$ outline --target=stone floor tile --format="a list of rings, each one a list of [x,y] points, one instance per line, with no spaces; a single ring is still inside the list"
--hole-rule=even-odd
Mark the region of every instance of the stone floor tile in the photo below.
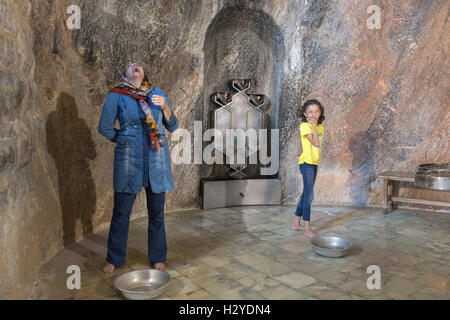
[[[248,276],[254,273],[255,269],[252,268],[239,262],[235,261],[222,267],[219,267],[215,269],[220,273],[233,280]]]
[[[170,279],[172,280],[171,281],[165,290],[163,296],[161,297],[179,297],[193,292],[199,289],[199,286],[195,283],[189,278],[183,276],[179,276],[175,278]]]
[[[305,298],[305,296],[285,285],[281,284],[279,285],[259,292],[260,295],[267,299],[276,300],[285,300],[289,298],[293,298],[297,296],[299,300]]]
[[[295,289],[299,289],[310,285],[317,282],[317,279],[314,278],[306,274],[296,271],[294,271],[289,273],[275,277],[273,278],[276,280]]]
[[[450,283],[449,278],[444,277],[439,275],[435,273],[424,273],[417,278],[416,281],[417,282],[423,285],[434,289],[439,291],[443,293],[449,293],[450,287]]]
[[[239,286],[236,282],[227,277],[223,275],[217,275],[212,277],[193,280],[196,284],[204,289],[211,294],[216,295],[220,294],[235,288]]]
[[[416,292],[420,289],[423,288],[423,285],[418,284],[410,280],[398,277],[391,277],[393,278],[389,279],[384,287],[384,289],[390,291],[403,295],[408,296]]]
[[[356,278],[351,276],[348,274],[343,273],[333,269],[326,269],[321,271],[320,271],[313,274],[313,277],[322,281],[323,282],[338,286],[339,285],[343,283],[346,283]]]
[[[247,276],[237,279],[233,280],[246,288],[249,288],[257,292],[264,290],[268,288],[276,286],[280,284],[281,283],[277,281],[271,276],[265,275],[261,273],[257,272],[255,272]]]
[[[230,300],[262,300],[265,298],[258,293],[248,288],[240,286],[234,288],[221,293],[216,295],[219,299]]]
[[[119,292],[108,284],[106,281],[98,281],[87,284],[81,287],[81,290],[74,289],[74,293],[73,295],[74,299],[95,300],[106,297],[106,298],[111,297],[117,297],[119,294]]]
[[[361,297],[358,293],[343,289],[342,287],[338,287],[322,282],[317,282],[309,286],[300,289],[300,291],[303,295],[323,300],[324,299],[329,300],[346,299],[350,294],[354,294],[356,296]]]
[[[252,266],[263,263],[267,263],[272,260],[271,259],[263,255],[256,252],[248,252],[250,253],[245,253],[234,257],[234,259],[235,259],[241,263],[250,266]]]
[[[276,261],[273,261],[269,262],[264,262],[260,264],[254,265],[253,264],[252,268],[266,275],[268,275],[272,277],[279,276],[283,275],[292,271],[293,271],[293,268],[285,264]]]
[[[233,258],[222,256],[214,256],[211,255],[207,256],[200,258],[200,261],[209,266],[212,268],[216,268],[221,267],[230,263],[231,263],[232,259]]]
[[[219,299],[215,296],[207,292],[207,291],[203,289],[199,289],[188,293],[177,296],[172,297],[171,299],[174,300],[215,300]]]
[[[425,287],[415,292],[411,297],[412,299],[433,300],[450,300],[450,292],[448,292],[444,293],[438,290],[434,289],[430,287]]]
[[[206,278],[218,275],[219,273],[214,269],[204,264],[199,264],[197,265],[191,266],[189,265],[185,267],[178,269],[177,271],[187,277],[193,280]]]
[[[277,245],[268,243],[259,243],[255,245],[254,245],[249,248],[251,252],[252,251],[260,253],[266,256],[275,258],[280,255],[287,252],[287,251],[281,248]]]
[[[283,249],[292,253],[297,254],[307,251],[311,250],[311,246],[308,242],[304,241],[303,241],[291,240],[293,241],[286,242],[279,245],[277,246]]]

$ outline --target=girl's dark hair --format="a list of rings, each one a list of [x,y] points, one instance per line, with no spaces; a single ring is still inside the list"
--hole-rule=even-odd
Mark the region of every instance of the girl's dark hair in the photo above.
[[[318,120],[318,124],[321,124],[325,119],[324,112],[324,108],[321,103],[317,100],[313,99],[309,100],[307,100],[299,109],[299,115],[301,119],[302,122],[306,122],[308,121],[304,113],[306,113],[307,108],[311,105],[318,105],[321,112],[321,114]]]

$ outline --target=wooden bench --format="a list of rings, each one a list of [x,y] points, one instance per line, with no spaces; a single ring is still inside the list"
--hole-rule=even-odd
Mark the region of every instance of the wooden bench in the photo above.
[[[415,173],[405,172],[401,172],[387,171],[377,175],[377,178],[381,178],[384,179],[384,187],[383,191],[384,195],[383,209],[383,213],[387,214],[389,210],[392,206],[393,202],[398,202],[438,206],[450,207],[450,202],[427,200],[394,196],[393,197],[392,192],[395,181],[399,181],[410,182],[414,183],[415,179]]]

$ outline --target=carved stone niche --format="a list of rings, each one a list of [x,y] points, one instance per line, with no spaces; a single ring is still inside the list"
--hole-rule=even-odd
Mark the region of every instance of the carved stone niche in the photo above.
[[[280,108],[283,84],[285,53],[283,32],[269,13],[254,6],[249,6],[244,2],[234,2],[224,6],[216,15],[208,26],[203,43],[204,60],[203,71],[203,108],[202,112],[203,128],[222,130],[230,129],[263,128],[268,130],[269,134],[275,129],[279,129]],[[214,142],[214,151],[223,152],[224,164],[201,164],[200,169],[201,180],[200,201],[203,208],[221,207],[243,205],[280,204],[281,194],[281,185],[277,172],[262,176],[261,168],[270,167],[258,160],[255,165],[249,161],[255,154],[259,157],[260,153],[255,151],[255,143],[251,142],[243,146],[232,146],[225,140],[222,144]],[[231,154],[244,156],[244,163],[225,164]],[[273,135],[267,138],[269,155],[273,149],[271,145]],[[273,140],[277,148],[279,141]],[[205,147],[211,142],[203,142]]]
[[[251,79],[233,79],[229,81],[232,92],[216,92],[211,95],[211,100],[217,107],[212,114],[212,128],[220,131],[222,137],[214,140],[215,151],[223,154],[226,159],[225,164],[229,166],[228,179],[203,179],[201,185],[202,209],[241,205],[279,204],[281,200],[281,183],[279,179],[268,179],[262,176],[249,178],[243,171],[247,166],[249,157],[257,153],[260,148],[259,143],[259,135],[260,129],[266,129],[265,122],[265,108],[267,100],[264,94],[250,94],[250,87]],[[236,135],[230,140],[227,135],[227,130],[239,131],[240,128],[241,133],[252,131],[257,139],[242,139],[240,144]],[[240,155],[244,161],[238,161]],[[230,157],[235,160],[230,161]]]

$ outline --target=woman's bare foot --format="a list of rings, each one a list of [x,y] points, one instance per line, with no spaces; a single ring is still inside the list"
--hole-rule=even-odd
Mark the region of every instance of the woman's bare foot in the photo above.
[[[304,228],[300,223],[301,217],[295,216],[294,221],[292,225],[292,230],[295,231],[300,230],[304,230]]]
[[[109,263],[106,263],[104,267],[103,266],[103,270],[106,274],[110,274],[114,271],[115,267],[115,266]]]
[[[304,235],[309,238],[312,238],[316,236],[316,235],[311,229],[307,229],[304,231]]]
[[[166,269],[166,267],[164,263],[156,263],[155,262],[154,267],[156,270],[165,271]]]

